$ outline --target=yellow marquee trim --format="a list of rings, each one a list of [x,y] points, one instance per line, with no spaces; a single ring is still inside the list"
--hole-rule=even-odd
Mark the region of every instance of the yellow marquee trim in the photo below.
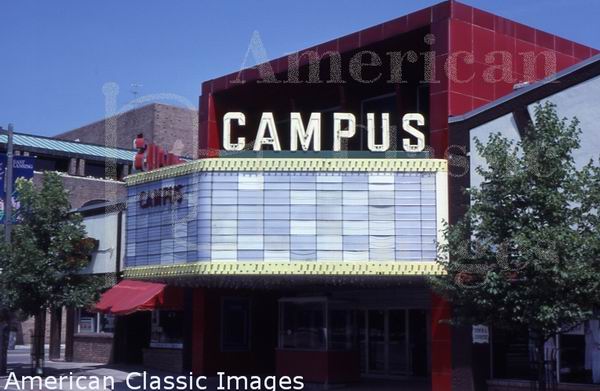
[[[405,262],[401,261],[387,262],[304,262],[203,262],[169,265],[136,267],[125,269],[123,273],[125,278],[139,279],[152,278],[173,278],[189,276],[199,276],[238,275],[249,276],[254,275],[258,276],[277,275],[312,276],[404,276],[437,275],[445,274],[442,266],[434,262]]]
[[[138,173],[125,177],[126,185],[134,185],[198,172],[221,171],[360,171],[367,172],[371,171],[394,172],[412,171],[417,172],[444,172],[448,171],[446,159],[348,159],[330,158],[313,159],[307,158],[294,159],[288,158],[255,158],[251,159],[233,158],[213,158],[196,160],[147,172]]]

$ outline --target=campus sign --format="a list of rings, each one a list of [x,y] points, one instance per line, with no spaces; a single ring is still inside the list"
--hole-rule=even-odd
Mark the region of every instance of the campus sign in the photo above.
[[[318,112],[311,113],[306,126],[299,112],[291,112],[289,118],[290,151],[297,151],[300,145],[303,151],[321,151],[322,114]],[[425,117],[419,113],[407,113],[402,118],[402,130],[414,138],[402,137],[402,148],[408,152],[419,152],[425,149],[425,134],[416,127],[425,125]],[[268,145],[275,151],[281,151],[281,144],[273,112],[263,112],[260,120],[253,146],[253,151],[261,151],[263,147]],[[390,113],[381,113],[380,120],[381,143],[376,142],[376,134],[377,130],[375,113],[367,113],[368,149],[374,152],[383,152],[389,150],[391,142],[390,131]],[[357,131],[356,117],[353,113],[337,112],[333,114],[333,151],[340,151],[342,147],[342,140],[354,137]],[[227,112],[223,118],[223,146],[226,151],[240,151],[246,148],[246,138],[242,137],[232,140],[231,131],[234,124],[239,127],[246,126],[246,115],[241,112]]]
[[[144,208],[166,205],[167,204],[173,205],[180,204],[183,199],[182,185],[172,186],[164,187],[147,192],[145,191],[140,192],[138,197],[139,201],[139,207]]]
[[[134,142],[134,147],[137,151],[134,160],[134,168],[139,171],[148,171],[167,166],[178,164],[183,162],[180,157],[172,153],[166,151],[161,147],[153,143],[147,144],[142,134],[138,134]]]

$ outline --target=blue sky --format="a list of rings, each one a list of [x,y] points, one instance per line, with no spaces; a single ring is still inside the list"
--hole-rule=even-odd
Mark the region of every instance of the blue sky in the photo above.
[[[169,94],[177,98],[162,100],[167,103],[197,106],[202,81],[238,70],[242,63],[253,31],[259,32],[269,58],[274,58],[405,14],[436,3],[441,0],[329,0],[277,1],[215,0],[211,1],[191,0],[131,0],[125,1],[113,0],[95,1],[65,0],[43,1],[22,0],[0,2],[0,126],[13,122],[17,131],[46,135],[53,135],[103,118],[105,111],[102,87],[107,81],[119,84],[118,107],[123,107],[133,98],[131,84],[140,84],[138,96]],[[466,3],[600,49],[600,25],[597,20],[600,10],[600,2],[596,0],[465,0]]]

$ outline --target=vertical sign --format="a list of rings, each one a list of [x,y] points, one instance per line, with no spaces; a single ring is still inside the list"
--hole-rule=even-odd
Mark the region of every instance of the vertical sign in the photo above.
[[[17,178],[31,179],[33,176],[34,164],[35,158],[28,156],[13,156],[13,192],[12,197],[13,207],[16,211],[18,209],[18,205],[15,201],[16,195],[14,184]],[[7,156],[1,153],[0,158],[0,223],[4,224],[4,206],[5,184],[5,179],[7,160]]]

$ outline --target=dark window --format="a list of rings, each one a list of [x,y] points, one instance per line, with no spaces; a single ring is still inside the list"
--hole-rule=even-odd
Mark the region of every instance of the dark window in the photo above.
[[[155,310],[152,315],[152,330],[150,346],[160,348],[181,348],[183,339],[183,312],[180,311]]]
[[[88,176],[96,178],[105,178],[106,176],[106,171],[105,164],[101,163],[86,161],[85,166],[85,176]]]
[[[530,364],[530,343],[528,330],[514,331],[507,331],[498,329],[494,329],[492,334],[493,370],[493,374],[494,378],[503,379],[530,379],[532,375]]]
[[[225,298],[222,303],[222,351],[245,351],[250,349],[250,300],[241,298]]]
[[[34,170],[42,172],[45,171],[51,171],[68,172],[69,166],[69,158],[60,158],[53,156],[37,155],[34,163]]]
[[[288,349],[299,349],[322,350],[326,349],[325,340],[326,342],[325,334],[326,330],[325,325],[325,301],[317,301],[315,302],[284,302],[281,307],[282,327],[280,331],[281,335],[281,347]]]
[[[558,336],[558,346],[560,382],[566,383],[600,384],[600,320],[590,320]]]

